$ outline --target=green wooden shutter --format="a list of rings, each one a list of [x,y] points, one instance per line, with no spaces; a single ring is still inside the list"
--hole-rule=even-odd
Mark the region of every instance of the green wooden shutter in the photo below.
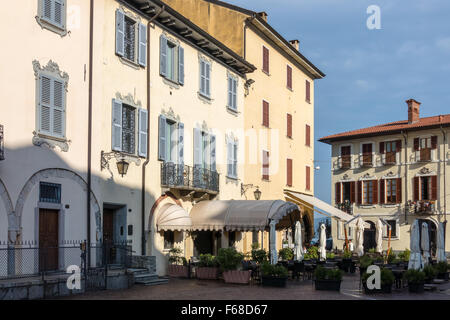
[[[146,67],[147,63],[147,27],[145,24],[139,23],[139,47],[138,52],[139,58],[138,56],[139,63],[142,67]]]
[[[160,38],[160,74],[165,77],[167,77],[167,38],[163,35],[161,35]]]
[[[112,149],[116,151],[121,151],[122,149],[122,102],[118,100],[114,99],[113,98],[112,105]]]
[[[125,38],[124,29],[125,31],[125,17],[124,12],[120,11],[122,10],[117,10],[116,13],[116,54],[120,56],[124,56]]]
[[[138,140],[139,138],[138,145],[138,152],[139,156],[143,157],[147,157],[148,151],[147,139],[148,133],[148,111],[145,109],[139,109],[139,129]]]

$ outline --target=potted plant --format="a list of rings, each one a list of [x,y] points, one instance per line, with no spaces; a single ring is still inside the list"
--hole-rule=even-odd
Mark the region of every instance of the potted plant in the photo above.
[[[199,263],[197,268],[196,269],[196,275],[198,279],[203,280],[214,280],[218,279],[219,275],[219,271],[218,264],[216,259],[217,258],[210,254],[201,254],[199,258]]]
[[[279,250],[279,256],[281,260],[285,261],[289,261],[293,259],[294,255],[293,249],[291,248],[283,248]]]
[[[326,254],[326,259],[329,261],[334,261],[335,259],[335,254],[332,252],[330,252]]]
[[[352,257],[352,252],[349,250],[344,250],[343,257],[340,267],[342,271],[349,272],[351,269],[353,264]]]
[[[221,248],[218,253],[217,260],[220,267],[223,272],[223,277],[226,283],[248,284],[250,280],[251,274],[251,270],[242,271],[238,269],[242,267],[242,262],[244,258],[243,254],[238,252],[235,248]]]
[[[367,286],[367,281],[371,274],[365,273],[363,274],[362,278],[364,290],[366,294],[379,293],[391,293],[392,291],[392,286],[395,280],[395,277],[392,271],[386,268],[382,268],[380,272],[380,289],[369,289]]]
[[[406,271],[404,275],[404,279],[407,280],[409,292],[420,293],[424,292],[424,286],[426,274],[422,271],[413,269],[410,269]]]
[[[288,270],[284,267],[280,265],[272,265],[268,262],[264,262],[261,266],[262,280],[262,285],[264,286],[281,287],[285,287],[287,282],[288,274]]]
[[[306,253],[305,256],[306,258],[307,256],[307,260],[318,260],[319,258],[318,247],[316,246],[312,246],[308,248]]]
[[[326,269],[321,266],[317,266],[317,267],[314,273],[315,283],[315,289],[317,290],[340,291],[340,287],[342,279],[342,271],[338,269]]]
[[[394,264],[394,263],[397,258],[396,254],[391,250],[390,249],[388,256],[387,254],[386,260],[387,264],[391,264],[390,265]]]
[[[434,266],[428,265],[426,265],[422,271],[425,273],[425,283],[432,283],[437,274],[437,271]]]
[[[361,257],[359,261],[360,266],[359,267],[360,271],[360,275],[363,275],[366,271],[369,266],[373,264],[373,262],[372,258],[368,255],[365,255]]]
[[[251,256],[252,260],[259,264],[261,264],[269,259],[266,251],[263,249],[253,249],[251,252]]]
[[[176,248],[172,248],[169,252],[168,259],[169,264],[168,267],[168,275],[171,277],[181,277],[188,278],[189,276],[189,267],[187,264],[187,260],[182,255],[182,250],[179,248],[174,247]]]
[[[438,262],[434,267],[436,271],[438,280],[439,279],[442,279],[448,281],[449,279],[449,275],[448,271],[449,269],[449,265],[444,261],[440,261],[442,262]]]

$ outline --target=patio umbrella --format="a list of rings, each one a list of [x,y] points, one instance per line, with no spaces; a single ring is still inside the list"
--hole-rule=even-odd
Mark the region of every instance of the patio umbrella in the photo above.
[[[277,255],[276,240],[276,230],[275,225],[276,227],[276,221],[271,221],[270,223],[270,227],[269,242],[270,254],[271,264],[275,265],[278,261]]]
[[[358,218],[356,224],[357,231],[356,236],[356,251],[359,257],[360,256],[364,255],[364,244],[363,246],[364,238],[364,228],[365,230],[364,224],[365,224],[363,219],[362,218]]]
[[[376,227],[376,252],[381,253],[382,253],[383,249],[382,243],[383,229],[383,224],[381,220],[379,219],[378,219]]]
[[[426,223],[422,223],[422,232],[421,243],[421,247],[423,254],[424,262],[423,260],[424,265],[427,265],[429,263],[430,253],[429,237],[428,224]]]
[[[326,234],[325,230],[326,228],[324,224],[321,224],[320,229],[320,237],[319,241],[320,245],[319,250],[320,255],[320,259],[321,261],[326,260]]]
[[[437,238],[437,261],[439,262],[446,261],[444,233],[444,225],[443,223],[439,223]]]
[[[410,249],[411,251],[410,258],[408,266],[408,269],[423,269],[422,254],[421,256],[420,247],[419,221],[416,219],[412,225],[411,229],[410,240]]]
[[[294,247],[295,260],[300,261],[304,260],[303,259],[303,251],[302,236],[301,223],[298,221],[297,220],[295,227],[295,249]]]

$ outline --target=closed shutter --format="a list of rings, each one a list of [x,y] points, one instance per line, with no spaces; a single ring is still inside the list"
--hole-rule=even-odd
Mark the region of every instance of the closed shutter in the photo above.
[[[356,195],[356,183],[354,182],[350,182],[350,201],[351,203],[355,203]]]
[[[292,173],[293,168],[292,163],[293,165],[292,159],[287,159],[287,185],[291,187],[293,183],[292,180]]]
[[[437,136],[432,136],[431,139],[431,148],[433,149],[437,149]]]
[[[263,126],[269,127],[269,103],[265,101],[263,101]]]
[[[414,177],[413,181],[414,187],[414,201],[419,201],[420,199],[420,193],[419,195],[420,187],[420,178],[418,177]]]
[[[178,164],[182,166],[184,166],[184,124],[180,122],[179,124],[178,122]]]
[[[232,78],[232,105],[235,111],[236,109],[237,111],[237,79]]]
[[[305,84],[306,88],[306,101],[309,102],[311,101],[310,92],[310,83],[307,79]]]
[[[263,161],[262,166],[263,170],[263,179],[265,180],[269,180],[269,152],[267,151],[263,151]]]
[[[138,59],[141,66],[146,67],[147,61],[147,27],[145,24],[139,23],[139,47],[138,51],[139,57]]]
[[[158,159],[164,161],[166,160],[166,148],[167,138],[171,138],[170,137],[166,137],[166,125],[167,127],[166,117],[160,114],[159,119],[159,128],[158,155]]]
[[[372,180],[373,182],[373,204],[377,204],[378,202],[378,181],[376,180]]]
[[[431,200],[437,200],[437,176],[432,176],[431,179]]]
[[[113,99],[112,104],[112,149],[116,151],[122,151],[122,102],[118,100]]]
[[[229,76],[228,79],[228,106],[231,108],[233,108],[233,88],[232,90],[233,82],[232,77]]]
[[[65,8],[65,0],[54,0],[54,8],[53,12],[54,12],[53,22],[57,25],[62,27],[63,25],[64,16]]]
[[[292,89],[292,69],[288,64],[287,69],[287,87],[290,89]]]
[[[233,160],[233,146],[232,142],[230,138],[227,138],[227,174],[229,177],[233,177],[233,170],[232,166]]]
[[[336,204],[340,204],[341,202],[341,183],[339,182],[335,184],[335,202]]]
[[[65,112],[64,108],[65,92],[64,83],[61,81],[53,80],[53,113],[52,115],[53,135],[57,136],[62,137],[64,136],[65,128]]]
[[[39,126],[40,132],[44,133],[51,134],[51,124],[52,102],[52,84],[53,80],[49,77],[42,75],[40,77],[40,106],[39,110],[40,114],[39,117],[39,121],[40,125]]]
[[[211,171],[216,172],[217,168],[216,161],[216,137],[215,135],[211,135],[210,138],[210,142],[211,162]]]
[[[184,71],[184,48],[180,46],[179,45],[178,52],[178,58],[179,62],[178,67],[179,68],[178,75],[178,80],[179,84],[184,85],[185,72]]]
[[[234,141],[233,146],[233,177],[236,178],[237,178],[237,162],[238,146],[238,142],[236,141]]]
[[[146,109],[139,109],[139,132],[138,139],[139,137],[138,146],[138,152],[139,156],[143,157],[147,157],[148,149],[147,143],[148,127],[148,113]]]
[[[385,152],[385,142],[380,142],[379,147],[380,150],[378,151],[382,154],[386,153]]]
[[[210,65],[209,63],[205,63],[205,89],[206,89],[205,93],[209,98],[210,94]]]
[[[43,0],[42,7],[42,17],[46,20],[50,22],[52,22],[52,8],[53,0]]]
[[[397,178],[397,203],[402,203],[402,178]]]
[[[357,184],[357,195],[358,193],[357,202],[358,204],[362,204],[362,181],[358,181]]]
[[[200,129],[194,128],[194,166],[200,166],[203,164],[202,153],[203,141],[202,140],[202,133]]]
[[[291,114],[287,114],[287,136],[290,138],[292,138],[292,116]]]
[[[379,202],[380,204],[384,204],[385,203],[386,195],[386,191],[385,189],[386,185],[386,181],[383,179],[381,179],[380,182],[380,197]]]
[[[125,26],[125,17],[124,12],[120,11],[122,10],[117,10],[116,13],[116,54],[120,56],[124,56],[125,38],[125,32],[124,34]]]
[[[160,75],[167,77],[167,38],[164,36],[166,35],[161,35],[160,38]]]
[[[310,167],[307,166],[306,169],[306,190],[311,190],[311,184]]]
[[[306,125],[306,146],[311,146],[311,127],[308,125]]]
[[[205,94],[206,94],[206,65],[204,61],[202,59],[200,62],[200,93]]]
[[[420,146],[420,142],[419,138],[415,138],[414,141],[414,151],[419,151]]]
[[[269,73],[269,50],[265,47],[263,45],[263,71],[266,71],[264,72]]]

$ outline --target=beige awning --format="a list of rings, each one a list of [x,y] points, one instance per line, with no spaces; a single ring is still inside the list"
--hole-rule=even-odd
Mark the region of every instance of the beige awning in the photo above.
[[[157,223],[157,227],[158,231],[179,231],[190,230],[192,226],[192,222],[190,217],[188,213],[181,207],[174,204],[168,203],[163,205],[159,212]]]
[[[343,211],[338,209],[323,201],[313,196],[307,195],[302,193],[286,190],[284,192],[287,200],[294,203],[312,210],[320,214],[333,218],[346,222],[350,221],[349,226],[356,226],[356,221],[355,217]],[[371,227],[365,222],[366,229]]]
[[[192,222],[192,231],[219,231],[225,229],[225,220],[229,206],[229,201],[201,201],[194,206],[191,211],[190,215]]]

